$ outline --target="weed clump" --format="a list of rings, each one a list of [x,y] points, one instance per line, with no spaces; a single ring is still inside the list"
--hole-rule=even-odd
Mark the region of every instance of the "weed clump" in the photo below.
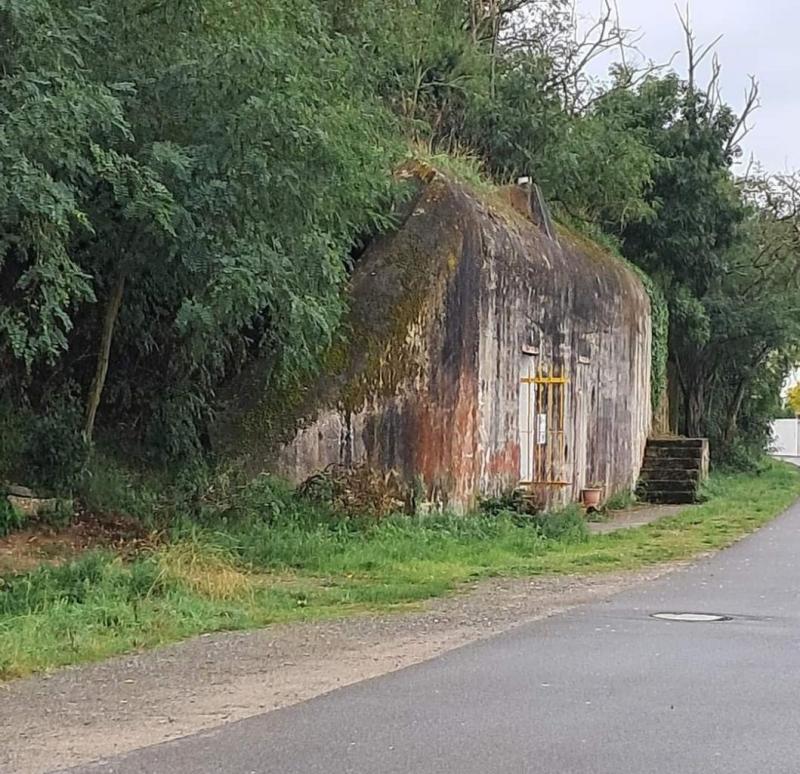
[[[411,499],[411,493],[393,470],[383,474],[368,466],[364,465],[349,468],[341,465],[330,465],[322,472],[311,477],[301,484],[297,491],[298,496],[314,502],[322,503],[348,516],[384,517],[390,514],[406,511]]]
[[[234,566],[234,561],[228,552],[217,546],[211,546],[194,539],[168,545],[158,552],[156,559],[160,573],[159,578],[169,585],[183,587],[202,597],[216,601],[236,599],[243,596],[252,590],[252,582],[246,573]]]
[[[3,537],[12,532],[22,528],[25,521],[24,515],[13,506],[6,497],[0,494],[0,537]]]
[[[552,511],[542,511],[537,504],[526,498],[524,492],[517,489],[493,498],[487,498],[480,503],[480,510],[484,515],[496,518],[507,518],[518,524],[534,528],[544,539],[571,542],[581,542],[586,540],[589,534],[584,517],[578,506],[571,505],[565,508]]]

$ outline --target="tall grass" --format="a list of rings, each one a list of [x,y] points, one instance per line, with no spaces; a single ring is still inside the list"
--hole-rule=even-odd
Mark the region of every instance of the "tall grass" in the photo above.
[[[776,515],[800,495],[800,470],[772,463],[756,475],[716,475],[708,489],[709,501],[666,521],[613,535],[588,537],[581,515],[574,510],[531,521],[501,511],[498,515],[398,517],[377,521],[338,518],[324,507],[299,500],[267,478],[235,492],[224,492],[214,508],[200,498],[191,517],[177,520],[167,542],[128,562],[108,553],[91,553],[61,567],[46,567],[0,581],[0,676],[9,677],[163,644],[203,632],[250,628],[278,622],[404,607],[452,590],[459,584],[485,576],[609,571],[684,558],[727,545]]]
[[[421,143],[417,143],[411,146],[409,153],[409,158],[421,162],[466,184],[479,193],[490,194],[496,190],[496,186],[487,171],[484,162],[468,149],[455,147],[448,152],[436,151]]]

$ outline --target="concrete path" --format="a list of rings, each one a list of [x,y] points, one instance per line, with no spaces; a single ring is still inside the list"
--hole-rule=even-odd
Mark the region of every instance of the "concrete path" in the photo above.
[[[607,534],[627,529],[645,526],[665,518],[672,517],[694,506],[685,505],[642,505],[614,513],[608,521],[588,523],[587,527],[592,534]]]
[[[76,771],[89,772],[188,774],[490,774],[796,774],[800,763],[800,506],[761,532],[718,556],[597,605],[593,604],[454,651],[432,661],[338,691],[306,703]],[[730,616],[731,620],[712,623],[669,622],[651,617],[660,612],[712,613]]]

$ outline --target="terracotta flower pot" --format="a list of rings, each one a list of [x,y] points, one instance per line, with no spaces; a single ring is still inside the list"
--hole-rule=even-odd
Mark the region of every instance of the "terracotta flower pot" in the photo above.
[[[600,505],[602,497],[603,488],[595,487],[591,487],[583,490],[582,493],[582,502],[587,509],[597,509]]]

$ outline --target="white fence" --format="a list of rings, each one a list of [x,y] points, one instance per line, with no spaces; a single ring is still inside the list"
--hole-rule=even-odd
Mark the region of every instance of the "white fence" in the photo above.
[[[777,456],[800,457],[800,419],[778,419],[773,424],[773,429],[772,433],[773,439],[771,452]]]

